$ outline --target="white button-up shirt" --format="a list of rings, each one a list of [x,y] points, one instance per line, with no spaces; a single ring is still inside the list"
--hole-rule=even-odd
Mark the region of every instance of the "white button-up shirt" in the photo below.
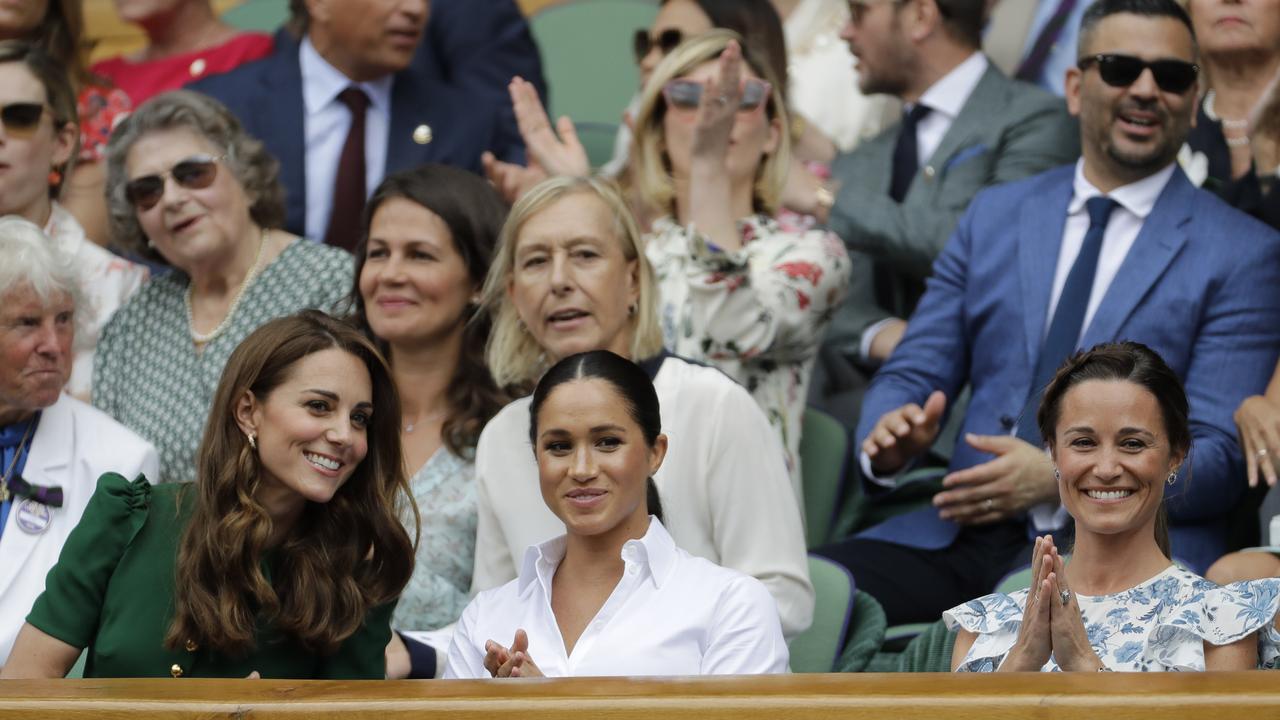
[[[351,124],[351,113],[338,97],[343,90],[354,85],[363,90],[369,100],[365,121],[365,188],[367,197],[382,180],[385,171],[391,113],[391,91],[394,75],[367,82],[354,82],[323,58],[308,39],[303,39],[300,49],[300,66],[303,81],[306,193],[305,234],[310,240],[323,241],[329,222],[339,161]]]
[[[517,629],[525,629],[529,639],[528,653],[545,676],[657,676],[786,673],[789,656],[774,600],[762,583],[751,577],[717,565],[679,549],[660,522],[652,517],[644,538],[627,541],[620,552],[626,568],[615,589],[576,642],[572,653],[568,655],[551,605],[552,581],[567,548],[565,535],[528,548],[518,578],[500,587],[482,592],[469,604],[455,628],[445,678],[489,678],[484,662],[486,641],[491,639],[509,648]]]

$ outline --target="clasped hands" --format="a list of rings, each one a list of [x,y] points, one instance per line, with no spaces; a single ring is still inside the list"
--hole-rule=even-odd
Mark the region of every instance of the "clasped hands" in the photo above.
[[[1094,672],[1105,668],[1090,644],[1076,597],[1067,586],[1064,563],[1050,535],[1036,538],[1032,559],[1032,583],[1029,590],[1017,640],[998,670],[1002,672],[1025,671],[1040,671],[1051,656],[1062,670]]]
[[[990,461],[947,474],[943,480],[944,490],[933,497],[933,503],[942,518],[966,525],[991,523],[1020,514],[1035,504],[1058,500],[1058,491],[1052,469],[1052,462],[1045,452],[1014,436],[966,434],[964,439],[971,447],[997,456]],[[934,391],[922,406],[910,403],[884,414],[861,445],[877,475],[891,475],[901,471],[909,462],[929,449],[939,434],[947,400],[942,391]]]
[[[543,674],[528,654],[528,634],[522,629],[517,629],[512,645],[508,648],[490,639],[485,642],[486,655],[483,662],[486,669],[494,678],[517,677],[543,677]]]

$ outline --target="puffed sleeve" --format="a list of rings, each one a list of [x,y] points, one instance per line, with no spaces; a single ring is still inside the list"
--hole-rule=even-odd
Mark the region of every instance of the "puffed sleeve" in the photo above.
[[[994,593],[968,602],[944,612],[941,618],[950,630],[966,630],[976,635],[975,642],[963,660],[956,668],[956,672],[992,672],[997,669],[1016,642],[1023,614],[1027,591],[1023,590],[1012,594]]]
[[[789,652],[782,634],[776,603],[762,583],[753,577],[741,576],[731,581],[721,596],[716,609],[714,624],[710,631],[707,648],[702,658],[699,674],[771,674],[786,673],[788,669]]]
[[[1275,667],[1280,656],[1280,635],[1273,624],[1280,607],[1280,579],[1272,578],[1237,583],[1219,587],[1206,580],[1200,580],[1194,593],[1181,606],[1176,613],[1166,613],[1147,635],[1143,648],[1144,659],[1170,670],[1201,671],[1205,669],[1204,644],[1227,645],[1241,640],[1257,632],[1259,644],[1259,666]]]
[[[814,356],[832,317],[847,293],[851,263],[844,245],[833,235],[823,230],[785,231],[773,220],[752,217],[739,223],[745,242],[740,250],[723,250],[696,230],[668,223],[648,249],[666,296],[674,283],[686,285],[682,306],[664,309],[667,338],[680,352],[688,341],[695,341],[708,359],[770,359],[779,362],[802,362]]]
[[[391,636],[391,619],[396,603],[392,601],[376,607],[368,612],[364,622],[358,630],[344,641],[337,652],[322,663],[316,679],[352,680],[382,679],[386,677],[385,650]]]
[[[47,634],[77,648],[87,647],[95,636],[107,588],[120,560],[146,521],[150,503],[151,487],[144,475],[131,482],[115,472],[101,477],[80,521],[67,538],[56,565],[49,571],[44,591],[36,600],[26,622]]]
[[[483,679],[491,677],[484,665],[484,654],[472,636],[477,623],[480,611],[479,607],[483,596],[476,596],[463,612],[455,627],[444,674],[444,679]]]

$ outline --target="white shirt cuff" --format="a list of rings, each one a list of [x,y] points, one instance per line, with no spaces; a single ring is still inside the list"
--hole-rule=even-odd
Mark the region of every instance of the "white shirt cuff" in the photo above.
[[[890,488],[896,487],[898,479],[906,467],[897,473],[886,476],[880,476],[875,473],[872,468],[869,456],[865,451],[861,451],[859,455],[859,460],[861,469],[865,478],[883,487]]]
[[[864,330],[861,335],[859,345],[859,351],[860,359],[869,362],[873,362],[870,356],[870,350],[876,336],[887,324],[898,319],[898,318],[890,316],[874,323]]]
[[[1058,502],[1050,501],[1029,507],[1028,514],[1036,531],[1046,532],[1056,530],[1065,526],[1068,516],[1066,508]]]

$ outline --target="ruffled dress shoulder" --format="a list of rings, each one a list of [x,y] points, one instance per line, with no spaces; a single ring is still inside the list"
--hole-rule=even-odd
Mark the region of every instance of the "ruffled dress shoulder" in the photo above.
[[[1258,667],[1275,668],[1280,657],[1280,634],[1273,625],[1280,606],[1280,579],[1265,579],[1220,586],[1174,564],[1147,581],[1122,592],[1103,596],[1077,595],[1089,641],[1096,654],[1108,668],[1118,671],[1205,671],[1204,644],[1228,645],[1256,633],[1259,647]],[[976,640],[956,671],[987,672],[996,671],[1016,641],[1029,591],[1023,590],[1009,594],[995,593],[967,602],[943,613],[943,620],[951,630],[963,629],[976,634]],[[1042,671],[1061,670],[1051,656]]]

